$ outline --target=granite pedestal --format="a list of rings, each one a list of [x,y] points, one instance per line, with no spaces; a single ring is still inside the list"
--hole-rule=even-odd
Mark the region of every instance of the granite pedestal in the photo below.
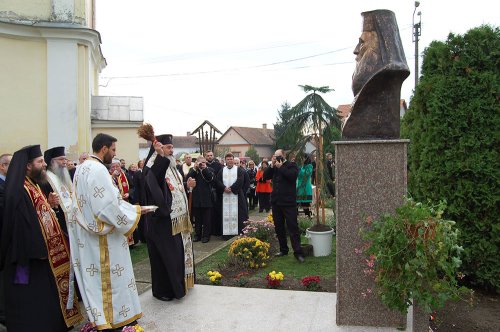
[[[387,309],[379,300],[376,294],[374,276],[367,275],[363,272],[367,267],[364,254],[355,253],[365,245],[359,231],[366,223],[366,216],[376,218],[384,213],[392,212],[403,203],[404,197],[407,193],[407,146],[410,140],[368,140],[366,141],[339,141],[335,142],[337,235],[337,294],[336,321],[338,325],[390,327],[406,327],[406,317],[397,312]]]

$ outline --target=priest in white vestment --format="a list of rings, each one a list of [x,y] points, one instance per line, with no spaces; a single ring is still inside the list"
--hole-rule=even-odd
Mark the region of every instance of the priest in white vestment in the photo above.
[[[246,199],[242,189],[243,185],[244,175],[242,169],[234,165],[234,156],[229,152],[225,157],[226,165],[217,176],[216,180],[216,184],[219,192],[223,192],[222,203],[222,216],[223,236],[237,235],[242,233],[243,223],[246,219]]]
[[[128,325],[135,325],[137,320],[142,315],[127,239],[137,226],[140,216],[147,209],[132,205],[122,199],[118,189],[114,184],[104,163],[110,163],[116,152],[115,138],[105,134],[97,134],[92,144],[94,154],[76,169],[74,178],[73,203],[73,210],[68,222],[68,229],[71,247],[71,257],[82,298],[89,320],[98,330],[117,328]]]

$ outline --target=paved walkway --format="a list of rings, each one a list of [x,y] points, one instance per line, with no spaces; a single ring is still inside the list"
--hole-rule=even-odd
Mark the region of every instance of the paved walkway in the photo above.
[[[397,329],[364,327],[340,327],[336,325],[336,306],[337,298],[336,293],[260,289],[212,286],[196,284],[183,299],[170,302],[159,301],[152,296],[149,260],[147,259],[134,265],[134,270],[144,316],[138,321],[146,332],[189,331],[252,331],[256,330],[334,332],[338,331],[349,332],[381,332],[398,331]],[[204,259],[225,246],[233,240],[224,241],[219,237],[212,237],[209,243],[194,242],[195,263],[199,263]],[[249,218],[257,221],[266,217],[268,213],[259,213],[253,210]]]

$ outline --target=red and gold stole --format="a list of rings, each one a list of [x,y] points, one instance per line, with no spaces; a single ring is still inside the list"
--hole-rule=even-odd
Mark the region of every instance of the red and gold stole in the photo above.
[[[120,174],[118,177],[118,182],[117,184],[119,189],[122,196],[129,193],[129,184],[126,176],[124,172],[120,170]],[[127,199],[123,199],[126,201],[129,201],[128,197]]]
[[[70,327],[81,321],[83,318],[80,313],[78,303],[76,296],[73,302],[73,307],[69,310],[66,309],[69,293],[70,258],[68,245],[62,232],[56,216],[38,185],[34,183],[26,176],[24,186],[30,197],[37,214],[39,222],[46,245],[48,254],[48,258],[58,291],[61,310],[67,326]]]
[[[124,195],[129,193],[129,186],[127,178],[125,174],[121,169],[120,171],[120,175],[116,178],[112,176],[113,182],[118,188],[120,192],[121,197],[125,196]],[[127,237],[128,244],[129,246],[134,245],[135,241],[134,240],[133,235],[131,235]],[[130,198],[124,198],[123,200],[127,201],[128,203],[129,199]]]

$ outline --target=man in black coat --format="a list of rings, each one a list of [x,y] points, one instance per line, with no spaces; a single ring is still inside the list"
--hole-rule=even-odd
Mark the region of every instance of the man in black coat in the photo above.
[[[194,178],[196,181],[196,185],[193,189],[192,194],[192,210],[195,222],[195,235],[192,242],[202,241],[202,243],[207,243],[210,239],[212,219],[211,218],[211,210],[212,212],[214,202],[212,200],[211,188],[215,177],[212,169],[206,166],[206,161],[203,156],[199,156],[196,161],[194,167],[189,172],[187,176],[189,178]]]
[[[294,255],[299,262],[303,262],[304,258],[300,243],[300,233],[297,222],[296,193],[296,182],[299,170],[297,165],[293,162],[288,161],[284,159],[283,150],[277,150],[272,158],[271,166],[264,171],[264,180],[272,179],[273,187],[271,198],[272,212],[275,226],[275,230],[277,235],[280,247],[280,251],[275,255],[279,257],[287,255],[289,249],[287,243],[285,228],[285,222],[289,233],[292,247],[294,251]]]
[[[222,192],[216,192],[216,200],[214,203],[214,207],[212,213],[211,235],[219,236],[222,235]],[[218,160],[214,158],[214,153],[209,150],[205,152],[206,161],[206,165],[213,170],[216,177],[223,168],[223,166]]]

